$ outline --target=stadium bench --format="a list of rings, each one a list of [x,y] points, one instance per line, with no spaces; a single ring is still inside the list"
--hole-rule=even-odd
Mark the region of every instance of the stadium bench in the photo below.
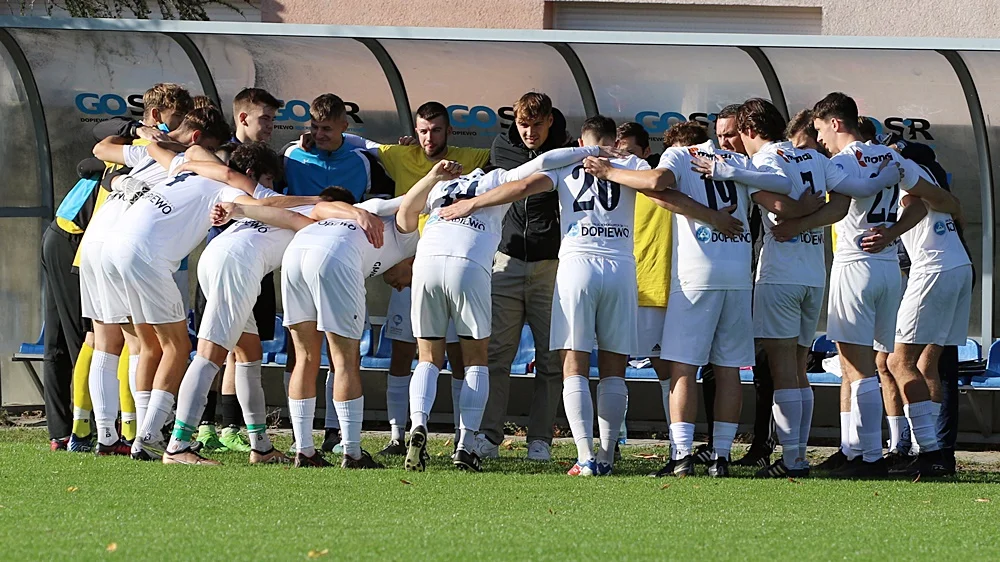
[[[40,395],[44,395],[44,389],[42,381],[34,367],[34,363],[43,361],[44,357],[44,339],[45,327],[43,323],[36,343],[29,343],[27,342],[20,344],[18,351],[12,357],[12,361],[22,363],[25,367],[32,381]]]
[[[522,328],[521,336],[517,351],[512,365],[510,370],[511,374],[523,375],[534,371],[535,351],[535,343],[533,337],[533,333],[526,323]]]

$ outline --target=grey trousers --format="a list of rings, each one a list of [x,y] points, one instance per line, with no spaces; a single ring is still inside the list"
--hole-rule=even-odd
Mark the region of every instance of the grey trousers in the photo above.
[[[553,436],[553,425],[561,396],[562,365],[558,351],[549,351],[549,338],[551,311],[558,260],[547,260],[536,262],[525,262],[498,252],[495,257],[492,275],[492,330],[488,351],[490,393],[480,429],[491,442],[498,444],[503,441],[503,426],[507,413],[510,384],[510,369],[518,348],[523,325],[527,323],[532,331],[536,349],[534,387],[527,430],[527,441],[540,440],[550,444]]]

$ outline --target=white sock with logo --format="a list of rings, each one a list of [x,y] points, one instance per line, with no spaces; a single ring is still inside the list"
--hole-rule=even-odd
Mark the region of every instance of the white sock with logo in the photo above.
[[[107,446],[115,445],[119,440],[119,436],[115,424],[119,408],[119,392],[120,386],[117,376],[117,369],[120,357],[102,351],[94,350],[92,357],[88,382],[96,424],[98,443]]]
[[[479,431],[489,394],[489,375],[487,366],[470,366],[465,368],[465,376],[460,396],[460,437],[459,448],[469,451],[474,450],[475,440],[475,434]]]
[[[564,408],[578,452],[577,457],[579,462],[585,462],[593,459],[593,426],[594,412],[588,378],[584,376],[571,376],[564,379],[563,384],[563,394]]]
[[[436,396],[439,368],[430,362],[420,362],[415,369],[409,386],[411,417],[411,431],[418,426],[426,428],[431,410],[433,406]]]

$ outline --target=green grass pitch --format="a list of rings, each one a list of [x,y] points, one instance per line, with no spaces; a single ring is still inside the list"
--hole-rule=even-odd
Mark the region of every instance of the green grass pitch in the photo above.
[[[734,478],[718,481],[701,476],[682,479],[653,479],[643,476],[664,462],[639,456],[666,453],[666,447],[625,447],[614,477],[574,479],[565,475],[576,448],[560,444],[553,449],[556,463],[538,464],[524,460],[523,442],[486,465],[483,474],[460,473],[450,466],[450,443],[433,440],[427,473],[403,472],[401,459],[391,459],[388,469],[375,471],[315,470],[248,466],[244,454],[216,454],[224,467],[181,467],[70,453],[50,453],[42,430],[0,430],[0,560],[222,560],[235,559],[312,560],[653,560],[706,558],[723,560],[946,559],[996,559],[1000,553],[1000,473],[968,470],[955,479],[940,482],[897,480],[859,482],[818,478],[762,481],[749,478],[751,471],[737,471]],[[365,440],[366,449],[376,452],[388,438],[376,435]],[[288,447],[288,438],[278,438],[275,445]]]

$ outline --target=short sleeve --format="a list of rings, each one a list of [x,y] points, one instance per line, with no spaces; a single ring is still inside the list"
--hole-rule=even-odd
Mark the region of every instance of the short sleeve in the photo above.
[[[781,166],[780,159],[781,157],[776,154],[768,152],[769,153],[759,153],[754,156],[751,162],[752,166],[759,171],[771,173],[787,177],[787,175]]]
[[[905,158],[894,153],[894,161],[899,164],[902,170],[902,178],[900,182],[900,187],[904,190],[909,191],[914,187],[922,176],[922,170],[918,164],[912,160]]]
[[[847,172],[834,163],[831,159],[820,156],[819,159],[822,163],[824,169],[825,183],[827,190],[835,190],[838,185],[839,185],[848,178]]]
[[[378,152],[379,158],[387,174],[394,179],[398,177],[398,173],[400,164],[399,158],[402,146],[400,145],[380,145]]]
[[[256,199],[263,199],[277,196],[281,196],[279,193],[261,185],[262,184],[257,184],[253,196]]]
[[[122,147],[125,166],[134,168],[139,163],[146,157],[148,156],[148,151],[146,146],[124,145]]]
[[[547,177],[551,182],[552,186],[548,191],[555,191],[560,182],[560,175],[559,170],[551,170],[547,171],[538,172],[539,175],[543,175]]]
[[[220,190],[219,197],[219,201],[224,202],[234,202],[237,198],[248,195],[242,190],[226,186]]]
[[[830,158],[831,163],[836,167],[843,171],[848,175],[851,175],[851,169],[852,161],[856,162],[856,160],[852,154],[837,154]]]
[[[660,158],[657,168],[672,171],[675,177],[680,177],[689,165],[689,159],[684,151],[677,149],[671,148],[666,150]]]

